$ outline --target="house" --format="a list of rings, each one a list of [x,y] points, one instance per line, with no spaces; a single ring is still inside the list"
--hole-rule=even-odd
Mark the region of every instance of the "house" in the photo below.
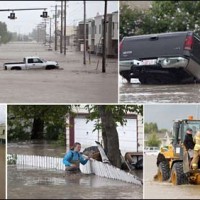
[[[80,21],[77,28],[77,32],[78,44],[78,50],[80,51],[84,51],[84,22],[82,21]],[[88,49],[88,37],[89,27],[89,23],[90,19],[87,19],[86,22],[86,49]]]
[[[93,131],[95,123],[99,124],[100,120],[100,119],[92,121],[87,121],[88,112],[84,109],[80,109],[78,113],[78,115],[67,118],[67,122],[69,123],[69,127],[67,127],[66,132],[66,145],[68,149],[75,143],[73,142],[80,142],[82,145],[82,149],[83,149],[87,147],[96,145],[95,141],[99,141],[100,143],[104,142],[102,140],[102,134],[101,130],[97,130]],[[122,126],[119,123],[117,128],[119,140],[119,145],[122,155],[125,155],[126,152],[143,152],[143,127],[142,116],[132,113],[126,115],[127,122],[126,125]]]
[[[106,23],[107,23],[106,30],[106,55],[109,57],[116,57],[118,54],[118,11],[117,11],[110,14],[107,14],[107,18]],[[103,34],[104,20],[104,16],[102,15],[98,15],[94,18],[95,22],[95,38],[94,43],[95,53],[98,54],[102,54],[103,40]]]

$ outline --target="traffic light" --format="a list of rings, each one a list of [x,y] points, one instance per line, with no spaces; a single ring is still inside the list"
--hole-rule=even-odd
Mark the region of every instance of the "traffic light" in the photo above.
[[[48,17],[48,12],[47,11],[43,11],[43,14],[39,16],[41,17],[46,18]]]
[[[10,12],[10,16],[7,17],[11,19],[16,19],[15,14],[13,11],[11,14]]]

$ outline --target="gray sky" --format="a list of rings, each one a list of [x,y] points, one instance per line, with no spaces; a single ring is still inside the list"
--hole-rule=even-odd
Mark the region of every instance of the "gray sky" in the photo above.
[[[187,104],[171,104],[173,105],[167,104],[159,104],[157,105],[145,105],[144,108],[144,122],[150,123],[151,122],[157,123],[159,129],[165,128],[169,130],[171,130],[173,124],[173,120],[178,119],[188,118],[188,116],[193,115],[194,118],[199,119],[200,119],[200,104],[191,104],[193,105]]]
[[[44,20],[39,16],[42,14],[43,10],[34,10],[32,11],[17,11],[15,12],[17,19],[13,20],[11,20],[7,17],[10,15],[10,11],[8,11],[0,12],[0,21],[5,22],[7,25],[9,31],[23,34],[28,33],[33,31],[31,30]],[[58,1],[4,1],[0,1],[0,9],[8,9],[31,8],[47,8],[48,14],[52,17],[55,12],[55,7],[53,7],[57,4],[58,5],[62,4]],[[68,1],[67,4],[67,25],[77,25],[77,22],[83,20],[83,1]],[[105,14],[104,13],[104,1],[86,1],[86,18],[96,17],[97,11],[101,15]],[[118,10],[118,1],[108,1],[107,11],[110,13]],[[48,27],[47,30],[49,30]]]
[[[5,123],[6,121],[6,114],[7,108],[6,110],[6,105],[0,104],[0,123]]]

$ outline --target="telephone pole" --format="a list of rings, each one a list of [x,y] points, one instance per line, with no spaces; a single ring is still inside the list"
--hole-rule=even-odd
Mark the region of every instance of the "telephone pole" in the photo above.
[[[63,1],[61,1],[61,27],[60,40],[60,53],[64,52],[63,51]]]
[[[84,0],[83,4],[84,2],[84,46],[83,61],[84,66],[86,63],[86,1]]]
[[[104,16],[104,22],[103,27],[104,25],[103,38],[103,51],[102,66],[102,72],[105,73],[106,71],[106,34],[107,30],[106,32],[107,24],[107,0],[105,0]]]
[[[66,0],[64,2],[64,55],[66,55]]]
[[[57,50],[57,5],[55,5],[55,48],[54,46],[56,52]]]

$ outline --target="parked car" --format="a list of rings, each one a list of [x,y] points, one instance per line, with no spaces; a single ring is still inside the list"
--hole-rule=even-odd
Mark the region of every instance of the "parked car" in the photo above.
[[[123,38],[120,45],[120,75],[130,82],[132,78],[138,78],[141,84],[172,84],[183,83],[200,82],[200,37],[192,31],[184,31],[182,32],[175,32],[155,34],[143,35],[127,37]]]
[[[25,57],[23,60],[23,62],[18,62],[6,63],[5,62],[3,66],[4,70],[17,70],[34,69],[44,69],[48,70],[53,69],[58,69],[59,67],[59,65],[57,61],[47,61],[38,57],[34,56],[32,57]]]

